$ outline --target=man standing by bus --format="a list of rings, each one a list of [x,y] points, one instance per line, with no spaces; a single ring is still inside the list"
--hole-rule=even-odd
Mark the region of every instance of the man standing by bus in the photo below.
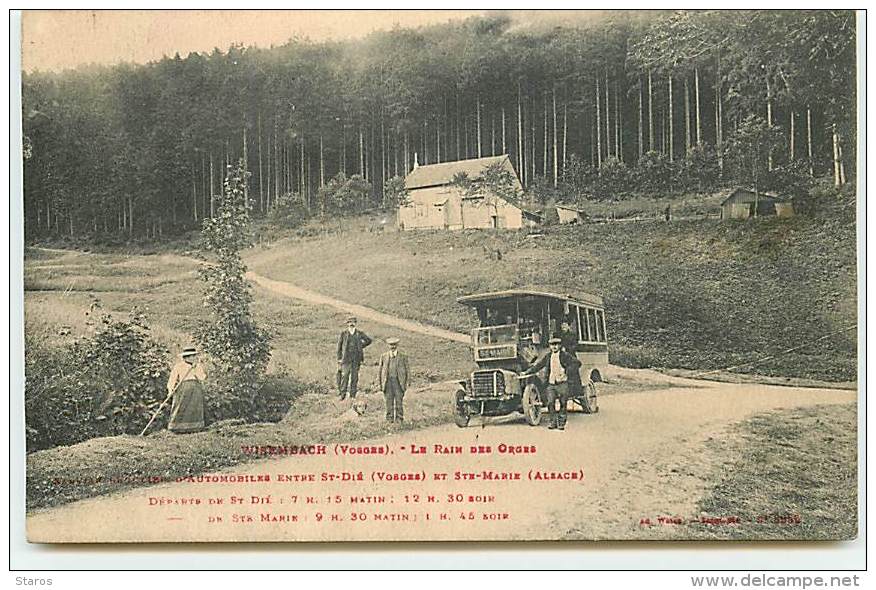
[[[379,384],[381,390],[384,394],[386,405],[386,421],[390,423],[400,423],[404,422],[403,398],[408,385],[409,371],[407,357],[398,350],[399,338],[391,337],[386,340],[390,350],[381,355],[378,372]]]
[[[534,374],[543,369],[548,367],[547,384],[545,392],[549,418],[548,429],[555,429],[564,430],[567,419],[567,404],[570,393],[569,385],[570,378],[576,375],[581,364],[577,357],[561,349],[562,339],[558,337],[554,337],[549,340],[550,351],[539,359],[534,365],[522,373],[522,376]],[[559,401],[559,413],[555,406]]]

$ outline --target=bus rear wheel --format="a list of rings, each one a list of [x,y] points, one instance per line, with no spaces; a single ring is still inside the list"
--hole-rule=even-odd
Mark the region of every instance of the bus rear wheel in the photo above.
[[[594,381],[589,380],[583,388],[582,394],[578,401],[581,405],[584,413],[591,414],[598,413],[599,409],[597,395],[597,390]]]

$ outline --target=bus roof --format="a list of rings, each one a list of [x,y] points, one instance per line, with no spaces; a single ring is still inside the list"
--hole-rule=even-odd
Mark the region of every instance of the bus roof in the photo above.
[[[458,303],[475,307],[488,302],[509,299],[521,298],[525,297],[530,298],[540,298],[551,299],[599,307],[603,307],[603,300],[599,296],[580,292],[574,295],[566,294],[560,294],[537,290],[529,289],[511,289],[509,290],[491,292],[469,295],[457,298]]]

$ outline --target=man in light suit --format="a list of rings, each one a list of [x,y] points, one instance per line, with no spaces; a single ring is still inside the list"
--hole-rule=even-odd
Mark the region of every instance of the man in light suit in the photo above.
[[[398,351],[399,338],[387,338],[390,350],[381,355],[378,374],[380,387],[384,394],[386,405],[386,421],[392,423],[396,422],[400,423],[404,421],[403,397],[408,385],[409,369],[406,356]]]
[[[344,400],[349,390],[350,399],[354,399],[357,393],[359,368],[364,360],[364,349],[373,342],[365,333],[358,330],[356,318],[351,316],[347,320],[347,327],[339,336],[337,347],[337,359],[339,370],[338,386],[340,399]]]

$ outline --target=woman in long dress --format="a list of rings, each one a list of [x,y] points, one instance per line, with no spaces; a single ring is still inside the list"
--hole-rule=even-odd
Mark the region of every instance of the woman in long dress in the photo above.
[[[204,410],[204,388],[203,383],[206,379],[206,372],[203,367],[198,361],[198,350],[194,347],[186,347],[182,352],[179,359],[173,367],[167,384],[168,392],[173,394],[170,419],[168,425],[168,430],[177,433],[187,433],[199,431],[205,427]]]

